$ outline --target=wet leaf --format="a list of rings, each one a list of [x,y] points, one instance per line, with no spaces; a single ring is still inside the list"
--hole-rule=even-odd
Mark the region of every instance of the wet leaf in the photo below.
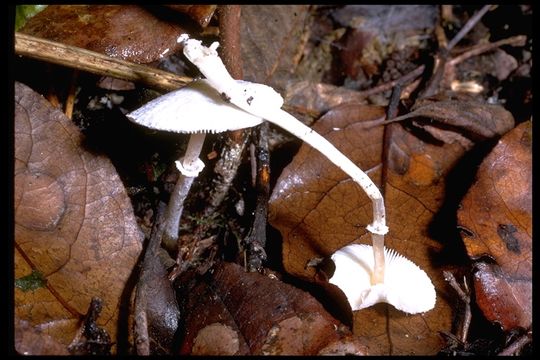
[[[218,5],[164,5],[167,7],[175,11],[186,14],[195,21],[202,27],[206,27],[209,23]]]
[[[20,31],[24,33],[106,54],[109,56],[139,63],[149,63],[178,50],[181,46],[176,41],[179,35],[185,32],[181,27],[175,24],[161,20],[141,6],[131,5],[50,5],[46,9],[30,19]]]
[[[428,228],[434,215],[439,209],[445,197],[445,176],[468,149],[457,143],[438,145],[426,143],[399,124],[388,125],[389,136],[387,162],[382,165],[387,167],[385,190],[385,203],[390,231],[386,238],[386,245],[410,259],[428,273],[437,291],[436,309],[421,315],[408,316],[383,303],[354,313],[354,333],[369,339],[370,354],[436,354],[443,345],[437,331],[450,331],[452,312],[447,300],[450,296],[436,255],[442,252],[442,244],[428,237]],[[294,275],[313,281],[315,270],[306,266],[311,259],[328,256],[338,249],[352,242],[371,244],[370,236],[366,234],[365,228],[372,220],[371,203],[363,191],[342,172],[316,151],[303,144],[294,159],[284,170],[278,180],[270,201],[269,222],[280,231],[283,237],[283,262],[286,270]],[[382,108],[350,104],[340,106],[330,111],[317,122],[313,129],[322,134],[372,177],[376,183],[380,183],[380,177],[383,131],[382,127],[366,129],[361,124],[378,118],[384,113]],[[420,339],[423,346],[417,346]]]
[[[532,321],[532,124],[530,121],[521,124],[502,138],[483,162],[477,173],[477,180],[462,201],[462,206],[458,213],[459,224],[469,231],[461,234],[469,255],[473,260],[485,255],[492,258],[497,264],[478,264],[475,279],[476,301],[486,316],[491,321],[500,323],[504,330],[510,330],[519,327],[528,328]]]
[[[15,83],[15,193],[14,198],[15,220],[15,277],[20,278],[34,271],[42,273],[47,282],[46,286],[25,292],[15,288],[15,312],[17,318],[25,321],[66,346],[72,341],[77,330],[80,317],[85,314],[93,296],[103,299],[103,310],[97,322],[115,339],[120,297],[141,249],[142,236],[134,217],[130,201],[114,168],[107,158],[87,152],[81,146],[81,136],[78,129],[59,110],[55,109],[42,97],[24,85]]]
[[[198,284],[187,292],[185,335],[181,348],[181,354],[205,355],[313,355],[321,351],[328,353],[343,351],[344,348],[356,354],[366,354],[366,349],[359,339],[352,337],[349,331],[336,320],[331,317],[317,301],[307,293],[273,278],[257,273],[248,273],[240,266],[230,263],[218,263],[205,281]]]

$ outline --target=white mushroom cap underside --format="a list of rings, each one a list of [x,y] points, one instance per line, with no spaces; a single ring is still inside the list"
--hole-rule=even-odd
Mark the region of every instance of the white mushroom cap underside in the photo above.
[[[261,123],[262,119],[250,114],[223,100],[220,95],[209,85],[207,80],[202,79],[191,83],[181,89],[162,95],[127,115],[128,119],[136,123],[152,129],[183,133],[212,132],[221,132],[252,127]],[[239,84],[253,86],[253,84],[238,80]]]
[[[360,244],[351,244],[335,252],[331,257],[335,264],[336,269],[329,282],[339,287],[345,294],[353,311],[366,308],[380,302],[389,303],[399,310],[412,314],[429,311],[435,306],[436,296],[434,286],[426,273],[411,261],[391,250],[385,248],[385,274],[383,283],[372,285],[370,281],[374,265],[373,246]]]

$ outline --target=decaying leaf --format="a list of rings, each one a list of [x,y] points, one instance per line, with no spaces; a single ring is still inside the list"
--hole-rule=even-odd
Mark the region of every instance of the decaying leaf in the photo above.
[[[317,301],[307,293],[280,281],[258,273],[248,273],[240,266],[230,263],[218,263],[204,281],[185,292],[186,300],[185,313],[187,317],[185,323],[185,333],[180,350],[180,354],[206,355],[313,355],[319,352],[330,353],[348,352],[361,355],[366,353],[366,349],[360,339],[351,336],[347,328],[331,317]]]
[[[483,162],[477,173],[477,180],[462,201],[462,206],[458,213],[459,224],[469,231],[461,233],[469,256],[473,259],[477,259],[484,255],[492,258],[497,264],[477,264],[477,270],[474,277],[477,302],[487,319],[500,324],[504,330],[511,330],[517,327],[528,328],[532,323],[532,125],[530,121],[521,124],[502,138]]]
[[[149,63],[178,50],[181,46],[176,40],[180,34],[185,32],[181,27],[173,23],[161,20],[143,7],[135,5],[49,5],[47,8],[29,20],[20,32],[106,54],[106,55],[138,63]]]
[[[134,330],[135,343],[138,355],[169,354],[174,343],[175,334],[178,328],[180,317],[176,295],[171,283],[168,278],[167,267],[167,262],[174,262],[160,245],[163,229],[165,205],[161,202],[158,208],[154,225],[144,256],[137,285],[134,312],[135,323]]]
[[[450,100],[438,101],[424,100],[417,103],[410,113],[399,117],[403,119],[420,117],[429,119],[426,123],[418,119],[413,123],[417,126],[422,127],[437,139],[450,144],[460,134],[473,141],[483,140],[502,135],[514,127],[514,120],[512,114],[501,106],[481,102]],[[453,136],[449,135],[449,132],[454,132]]]
[[[244,77],[246,80],[275,85],[271,82],[286,75],[290,77],[296,65],[294,56],[298,50],[301,35],[309,7],[305,5],[247,5],[242,7],[241,19],[242,49],[242,57]]]
[[[382,304],[355,313],[354,333],[370,339],[370,354],[436,354],[440,349],[442,342],[437,331],[450,331],[452,312],[447,300],[450,296],[440,268],[433,257],[442,252],[443,245],[428,236],[428,228],[433,217],[442,204],[445,197],[445,177],[467,149],[456,143],[437,145],[426,143],[399,124],[390,124],[387,129],[389,133],[386,168],[385,201],[390,232],[386,237],[387,246],[406,256],[427,272],[436,287],[437,301],[435,309],[422,315],[406,316],[392,307]],[[370,243],[370,237],[365,234],[365,226],[372,221],[371,202],[356,184],[315,150],[304,144],[291,163],[284,170],[278,180],[270,201],[270,221],[283,235],[283,262],[286,270],[294,275],[313,281],[314,270],[307,266],[311,259],[327,256],[343,246],[353,242]],[[361,123],[379,118],[384,111],[380,108],[348,104],[337,107],[318,120],[313,129],[324,135],[377,182],[380,174],[383,132],[383,127],[365,129]],[[422,347],[418,347],[418,340],[422,340]]]
[[[114,342],[116,336],[120,297],[141,250],[142,235],[135,220],[130,201],[114,168],[107,158],[89,153],[82,148],[80,131],[59,110],[55,109],[41,96],[22,84],[15,83],[15,193],[14,198],[15,220],[15,278],[21,278],[38,270],[46,280],[46,286],[30,292],[15,288],[15,317],[27,321],[36,329],[67,346],[73,340],[81,316],[85,314],[93,296],[103,299],[103,310],[97,324],[104,327]]]

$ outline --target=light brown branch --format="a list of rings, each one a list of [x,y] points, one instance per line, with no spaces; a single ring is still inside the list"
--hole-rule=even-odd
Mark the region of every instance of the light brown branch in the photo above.
[[[24,56],[104,76],[108,76],[141,83],[148,87],[163,91],[168,91],[175,90],[184,86],[193,80],[188,77],[184,77],[160,70],[149,67],[110,57],[99,53],[76,47],[16,32],[15,35],[15,54]]]

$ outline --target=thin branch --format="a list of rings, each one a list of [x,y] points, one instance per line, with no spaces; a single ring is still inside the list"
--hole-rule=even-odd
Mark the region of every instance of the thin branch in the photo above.
[[[112,58],[99,53],[76,47],[16,32],[15,35],[15,54],[24,56],[43,61],[81,70],[104,76],[109,76],[130,81],[139,82],[149,87],[163,91],[168,91],[175,90],[184,86],[194,79],[187,77],[179,76],[168,72],[118,59]]]
[[[529,343],[532,341],[532,331],[527,331],[527,332],[511,344],[504,349],[498,354],[496,355],[501,356],[510,356],[515,355],[520,353],[523,348],[524,347]]]
[[[404,86],[415,79],[423,73],[426,65],[421,65],[412,71],[400,77],[399,78],[363,91],[359,91],[358,94],[365,97],[389,90],[393,88],[397,85]]]
[[[474,27],[487,12],[491,9],[493,5],[485,5],[476,13],[471,17],[463,27],[446,46],[446,50],[449,51]]]
[[[465,278],[464,281],[465,292],[460,286],[452,273],[448,271],[443,271],[444,277],[445,279],[457,293],[460,299],[465,305],[462,325],[461,330],[459,335],[459,339],[462,343],[466,343],[466,341],[472,317],[470,305],[470,296]]]
[[[490,43],[480,44],[476,45],[459,55],[450,60],[447,65],[450,66],[454,66],[473,56],[477,56],[483,53],[488,52],[497,48],[505,45],[518,46],[524,46],[526,42],[527,38],[525,35],[518,35]]]

